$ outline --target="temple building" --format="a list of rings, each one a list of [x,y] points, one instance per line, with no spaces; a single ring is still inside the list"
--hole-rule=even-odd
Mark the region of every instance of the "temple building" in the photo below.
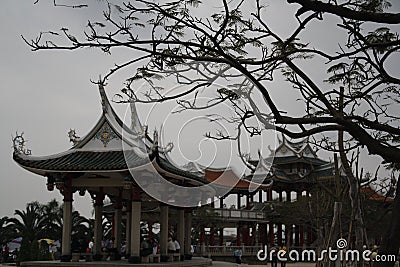
[[[99,83],[102,111],[100,119],[88,134],[80,139],[72,129],[68,134],[73,146],[68,150],[57,154],[37,157],[31,155],[31,151],[25,148],[25,142],[22,135],[17,135],[14,139],[13,160],[28,171],[47,178],[47,189],[51,191],[57,188],[63,196],[63,206],[62,261],[70,261],[72,255],[71,248],[72,206],[74,193],[79,191],[79,195],[89,194],[93,200],[95,213],[94,242],[94,259],[101,260],[102,224],[103,211],[112,217],[113,225],[114,247],[118,256],[121,252],[122,236],[122,219],[126,226],[126,250],[131,263],[141,263],[140,250],[141,235],[140,224],[145,222],[152,234],[151,228],[156,223],[160,224],[160,238],[159,242],[161,258],[166,259],[168,254],[167,247],[171,226],[175,229],[174,234],[181,246],[180,255],[190,259],[193,228],[198,229],[200,235],[196,252],[202,255],[210,254],[206,247],[219,246],[222,250],[226,243],[224,239],[224,228],[236,228],[236,236],[232,243],[238,246],[256,247],[265,245],[282,244],[293,247],[310,246],[315,240],[315,230],[311,225],[295,224],[283,224],[273,207],[278,202],[291,201],[301,196],[309,196],[318,185],[332,183],[335,179],[335,164],[319,158],[306,139],[296,142],[289,141],[283,135],[276,149],[270,149],[270,155],[264,159],[260,153],[258,159],[248,161],[249,171],[243,176],[238,176],[229,168],[216,169],[202,166],[194,162],[190,162],[184,166],[176,166],[167,154],[174,146],[170,143],[163,147],[156,131],[150,137],[146,126],[142,125],[137,114],[135,104],[131,102],[131,123],[129,127],[123,123],[111,106],[104,89],[103,84]],[[104,210],[103,204],[106,196],[112,201],[112,208]],[[207,242],[205,229],[209,229]],[[249,255],[255,255],[253,251],[248,251]],[[200,207],[206,207],[206,214]],[[237,199],[232,203],[232,196]]]
[[[267,165],[271,166],[267,179],[272,181],[272,186],[267,192],[266,202],[272,201],[274,194],[279,202],[287,201],[289,202],[302,196],[310,196],[313,190],[318,190],[319,185],[324,184],[329,188],[335,180],[335,164],[320,159],[309,143],[308,138],[295,142],[287,140],[283,134],[276,149],[270,150],[270,156],[266,158],[259,158],[259,160],[250,162],[257,168],[253,171],[256,173],[262,168]],[[315,240],[315,229],[310,225],[300,225],[296,224],[290,225],[283,225],[279,221],[279,216],[271,217],[268,226],[268,244],[272,245],[275,244],[296,247],[310,246]],[[267,229],[266,224],[263,229]]]
[[[25,148],[25,141],[22,135],[17,135],[14,139],[14,149],[13,158],[15,162],[28,171],[47,178],[47,189],[51,191],[57,188],[63,196],[63,208],[62,261],[71,261],[71,238],[73,194],[78,191],[80,196],[89,193],[94,203],[95,218],[94,237],[94,259],[100,260],[102,252],[102,224],[103,202],[106,195],[110,198],[115,209],[113,221],[114,246],[118,256],[121,252],[122,220],[122,209],[126,218],[126,249],[130,263],[137,263],[141,261],[140,252],[141,239],[140,224],[143,219],[142,214],[149,210],[156,211],[156,216],[147,221],[148,225],[158,222],[160,226],[160,246],[161,258],[167,255],[167,244],[169,236],[169,224],[171,209],[177,224],[176,238],[182,246],[179,253],[189,255],[191,247],[192,212],[193,206],[184,201],[188,199],[200,205],[215,194],[214,188],[210,187],[202,188],[208,183],[203,176],[190,172],[185,171],[175,166],[168,158],[167,153],[172,147],[172,143],[163,148],[159,145],[158,134],[155,130],[152,139],[147,132],[147,127],[140,124],[134,104],[131,104],[131,127],[126,126],[119,118],[110,104],[103,86],[99,82],[99,89],[102,106],[102,113],[100,119],[88,134],[80,139],[72,129],[68,134],[73,145],[69,150],[57,154],[37,157],[31,155],[31,151]],[[184,196],[176,194],[172,185],[178,185],[188,188],[199,188],[196,193],[189,196]]]
[[[270,150],[270,155],[264,159],[259,152],[259,159],[249,160],[249,171],[230,192],[219,199],[219,206],[212,202],[210,205],[208,223],[201,219],[204,215],[195,210],[194,225],[200,225],[200,244],[198,254],[206,255],[210,253],[216,255],[224,255],[224,246],[226,242],[223,232],[223,228],[236,228],[236,236],[228,242],[238,246],[243,246],[245,255],[255,255],[260,246],[286,245],[292,248],[300,248],[313,245],[316,239],[316,229],[311,224],[282,224],[282,216],[273,208],[280,203],[287,201],[291,202],[302,196],[309,196],[319,190],[321,185],[329,187],[333,186],[336,180],[334,163],[320,159],[312,148],[307,139],[296,142],[291,141],[282,136],[277,147]],[[204,173],[207,180],[212,181],[218,174],[218,170],[207,168],[192,162],[184,166],[184,170],[196,173]],[[208,238],[205,233],[205,228],[209,229]],[[232,171],[231,175],[236,176]],[[232,202],[232,198],[237,200]],[[230,202],[225,201],[229,198]]]

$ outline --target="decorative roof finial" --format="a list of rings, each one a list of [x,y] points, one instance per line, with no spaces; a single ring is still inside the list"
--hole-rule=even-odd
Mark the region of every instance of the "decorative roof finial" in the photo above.
[[[101,76],[99,76],[99,80],[98,83],[100,95],[101,97],[101,101],[103,112],[106,112],[107,110],[106,106],[107,98],[105,91],[103,82],[101,78]]]
[[[26,149],[25,146],[26,141],[23,136],[24,133],[18,134],[18,132],[16,132],[16,136],[14,137],[12,137],[14,152],[16,154],[18,154],[31,155],[31,151],[30,149]]]
[[[80,137],[78,136],[77,135],[75,129],[70,129],[70,131],[68,133],[69,141],[73,143],[73,145],[75,145],[80,141]]]
[[[153,136],[153,145],[156,147],[158,147],[158,142],[159,140],[158,133],[157,129],[154,129]]]

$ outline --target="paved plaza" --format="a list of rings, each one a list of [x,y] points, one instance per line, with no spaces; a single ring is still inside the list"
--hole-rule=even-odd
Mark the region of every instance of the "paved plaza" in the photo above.
[[[262,267],[271,266],[270,263],[264,264],[254,265],[250,265],[245,263],[240,265],[230,262],[213,261],[212,264],[213,267],[228,267],[233,266],[231,267],[239,266],[258,267]],[[175,262],[169,262],[171,263],[166,263],[156,264],[158,263],[150,264],[145,264],[145,266],[155,266],[153,267],[160,266],[167,267],[180,266],[180,264]],[[289,263],[285,266],[290,267],[311,267],[315,266],[315,263]],[[92,262],[88,263],[81,262],[81,264],[79,265],[75,263],[74,266],[88,266],[92,267],[96,266],[96,263]],[[121,266],[121,263],[117,264],[116,262],[108,262],[107,266],[111,267],[112,266]],[[144,265],[126,264],[122,264],[125,266],[142,266]],[[58,262],[52,262],[52,266],[57,266],[61,264]],[[16,265],[10,264],[0,264],[0,266],[14,266]],[[193,267],[194,266],[199,266],[195,264],[196,260],[195,259]],[[41,266],[40,264],[36,264],[35,266]]]
[[[251,265],[245,263],[240,265],[234,263],[217,261],[213,261],[212,266],[215,267],[222,267],[235,266],[239,266],[258,267],[262,267],[271,266],[271,264],[269,263],[264,264],[256,265],[251,264]],[[302,263],[289,263],[285,265],[288,267],[311,267],[315,266],[315,263],[306,263],[300,262]],[[279,264],[278,266],[280,266]]]

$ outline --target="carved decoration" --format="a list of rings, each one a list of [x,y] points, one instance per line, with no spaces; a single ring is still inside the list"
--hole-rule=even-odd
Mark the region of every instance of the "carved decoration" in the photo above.
[[[80,137],[78,136],[77,135],[75,129],[70,129],[69,133],[68,131],[68,136],[71,143],[72,141],[73,145],[75,145],[80,141]]]
[[[25,146],[26,141],[23,136],[24,133],[18,134],[18,132],[16,132],[16,136],[14,137],[12,137],[14,152],[16,154],[18,154],[31,155],[31,151],[30,149],[26,149]]]
[[[119,138],[118,137],[113,131],[107,123],[104,123],[100,130],[98,131],[94,137],[96,139],[98,139],[103,143],[104,147],[107,147],[108,143],[113,139]]]

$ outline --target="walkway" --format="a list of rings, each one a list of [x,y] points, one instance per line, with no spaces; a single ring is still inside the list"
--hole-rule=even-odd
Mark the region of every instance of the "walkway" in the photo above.
[[[268,266],[269,267],[271,266],[270,263],[265,263],[263,266],[262,264],[258,265],[253,265],[243,264],[239,265],[234,263],[224,262],[217,261],[213,261],[212,264],[213,267],[233,267],[237,266],[250,267],[264,267]],[[300,262],[302,263],[287,263],[286,266],[289,267],[315,267],[315,263],[306,263]],[[277,265],[280,266],[280,264]]]
[[[212,261],[209,259],[197,257],[193,257],[192,260],[188,260],[179,262],[152,263],[131,264],[124,260],[116,261],[101,261],[87,262],[83,261],[77,262],[71,262],[49,261],[39,261],[25,262],[21,263],[21,266],[30,267],[84,267],[88,266],[93,267],[117,267],[121,266],[126,267],[130,266],[133,267],[178,267],[206,267],[212,265]]]

